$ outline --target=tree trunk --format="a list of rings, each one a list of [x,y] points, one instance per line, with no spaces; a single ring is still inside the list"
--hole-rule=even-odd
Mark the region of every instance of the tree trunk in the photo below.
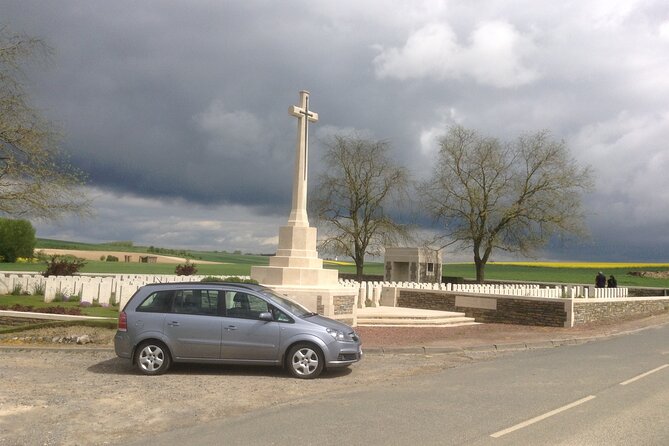
[[[485,279],[485,272],[484,274],[485,263],[480,259],[475,259],[476,275],[476,282],[479,283],[484,283]]]
[[[356,281],[361,282],[363,278],[363,272],[366,246],[362,246],[361,244],[356,241],[354,247],[354,256],[355,254],[354,260],[356,267]]]
[[[363,278],[363,271],[364,263],[362,262],[358,263],[358,261],[356,261],[356,280],[359,282],[361,282]]]

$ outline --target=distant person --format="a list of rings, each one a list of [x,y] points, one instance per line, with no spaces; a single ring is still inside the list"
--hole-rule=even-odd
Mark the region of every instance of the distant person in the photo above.
[[[595,280],[596,288],[604,288],[606,285],[606,276],[600,271],[597,275]]]
[[[608,288],[617,288],[617,281],[613,275],[610,275],[608,280],[607,283]]]

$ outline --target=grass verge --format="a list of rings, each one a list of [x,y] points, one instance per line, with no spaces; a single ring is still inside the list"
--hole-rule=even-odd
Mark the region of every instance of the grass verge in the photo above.
[[[44,302],[43,296],[35,295],[26,296],[0,295],[0,307],[8,306],[8,310],[13,305],[32,306],[35,312],[39,312],[39,309],[51,307],[61,307],[66,309],[77,308],[81,309],[81,315],[99,317],[118,318],[118,307],[97,307],[93,306],[85,307],[80,306],[80,302]]]

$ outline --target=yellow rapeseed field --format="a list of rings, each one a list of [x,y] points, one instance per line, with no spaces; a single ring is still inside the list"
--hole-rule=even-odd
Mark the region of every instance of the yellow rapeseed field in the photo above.
[[[338,265],[341,266],[352,266],[356,265],[352,262],[350,262],[331,260],[323,260],[324,264]]]
[[[533,262],[489,262],[492,264],[498,265],[521,266],[535,267],[558,268],[580,268],[603,269],[628,268],[665,268],[669,267],[669,263],[654,263],[632,262],[548,262],[537,261]]]

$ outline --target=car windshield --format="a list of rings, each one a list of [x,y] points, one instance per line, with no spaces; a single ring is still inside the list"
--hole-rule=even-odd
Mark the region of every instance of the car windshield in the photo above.
[[[300,317],[306,317],[317,314],[310,311],[306,308],[300,304],[289,299],[285,297],[275,293],[269,290],[264,290],[263,293],[272,300],[290,312],[294,315]]]

